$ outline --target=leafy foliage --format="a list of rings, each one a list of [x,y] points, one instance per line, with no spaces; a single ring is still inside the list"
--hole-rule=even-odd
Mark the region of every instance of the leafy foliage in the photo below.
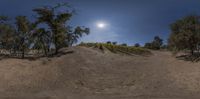
[[[151,43],[147,43],[145,44],[145,48],[156,50],[162,49],[161,48],[163,44],[163,40],[158,36],[155,36],[153,41]]]
[[[69,26],[68,24],[70,20],[73,15],[74,11],[70,9],[68,5],[65,3],[62,4],[59,4],[55,6],[43,7],[37,8],[32,10],[37,13],[36,21],[32,22],[25,16],[17,16],[15,19],[15,23],[12,21],[6,16],[0,16],[0,37],[1,49],[3,49],[10,50],[9,55],[15,56],[19,56],[15,54],[17,53],[20,54],[21,58],[24,58],[26,53],[27,54],[33,51],[33,50],[37,50],[39,53],[41,49],[45,56],[48,56],[49,52],[51,55],[52,53],[57,54],[60,48],[71,46],[79,41],[77,40],[82,37],[84,35],[88,35],[90,30],[89,29],[82,26],[78,26],[74,28]],[[65,11],[60,11],[59,8],[61,8],[62,6],[62,10],[65,9]],[[51,50],[54,49],[56,50]]]
[[[16,39],[17,43],[17,46],[20,51],[22,51],[22,58],[24,58],[25,51],[29,48],[29,44],[30,44],[29,40],[30,38],[30,34],[31,32],[34,28],[30,21],[25,17],[27,16],[20,16],[16,17],[16,23],[17,31],[16,29],[17,33],[17,39],[16,37],[17,41]]]
[[[140,47],[140,45],[141,44],[137,43],[133,46],[138,47]]]
[[[180,20],[177,20],[175,23],[171,24],[171,34],[168,41],[170,48],[178,51],[183,50],[190,50],[192,55],[196,49],[197,51],[198,49],[198,47],[200,43],[200,24],[199,17],[197,16],[188,16]]]
[[[71,26],[67,26],[67,24],[73,15],[73,11],[71,11],[67,10],[62,12],[59,12],[56,10],[63,6],[66,6],[66,4],[63,5],[58,5],[55,7],[47,7],[37,8],[33,10],[33,11],[37,13],[38,15],[37,19],[36,24],[47,24],[50,29],[50,31],[52,34],[52,41],[55,46],[56,54],[57,54],[59,49],[63,47],[70,46],[74,43],[76,43],[78,39],[78,38],[82,37],[83,34],[89,34],[89,28],[81,28],[80,26],[76,27],[73,31],[70,27]]]

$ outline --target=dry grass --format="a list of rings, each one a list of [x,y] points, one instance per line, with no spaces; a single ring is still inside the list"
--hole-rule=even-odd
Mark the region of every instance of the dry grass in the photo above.
[[[123,53],[129,55],[135,55],[133,54],[140,55],[150,55],[151,53],[150,51],[144,48],[140,47],[127,46],[117,45],[102,43],[82,43],[78,46],[82,46],[91,47],[97,48],[103,51],[104,51],[105,48],[114,53]]]

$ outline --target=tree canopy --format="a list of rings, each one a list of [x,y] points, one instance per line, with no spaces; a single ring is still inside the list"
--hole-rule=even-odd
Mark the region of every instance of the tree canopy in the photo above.
[[[188,16],[176,21],[175,23],[171,24],[171,33],[169,38],[168,43],[171,49],[178,50],[178,51],[183,50],[190,50],[192,55],[196,49],[197,50],[199,46],[200,42],[200,24],[199,17],[197,16]]]
[[[71,27],[69,24],[70,19],[72,18],[74,14],[74,10],[71,10],[68,5],[68,4],[64,3],[63,4],[59,4],[55,6],[41,7],[33,9],[36,15],[36,17],[35,21],[31,22],[26,16],[16,16],[14,24],[10,19],[8,16],[0,16],[0,33],[1,39],[0,37],[1,47],[3,49],[10,50],[10,55],[15,55],[17,52],[23,58],[25,57],[25,53],[29,53],[32,50],[36,50],[41,51],[41,49],[44,54],[42,55],[48,56],[48,54],[53,52],[57,54],[60,48],[72,46],[73,44],[78,42],[78,39],[84,35],[88,35],[90,31],[89,28],[87,28],[83,26]],[[58,9],[62,7],[62,11]],[[51,50],[51,49],[55,49],[56,50]]]

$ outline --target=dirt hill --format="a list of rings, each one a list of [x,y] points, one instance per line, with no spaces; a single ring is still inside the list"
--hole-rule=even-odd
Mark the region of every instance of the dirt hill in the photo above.
[[[67,54],[58,57],[50,58],[43,58],[35,60],[7,59],[0,60],[0,97],[7,99],[200,99],[200,63],[196,63],[188,62],[174,58],[169,52],[165,52],[153,51],[153,55],[147,57],[145,56],[137,56],[139,55],[131,56],[114,54],[109,52],[103,53],[101,51],[95,50],[91,48],[81,47],[75,47],[62,50]]]

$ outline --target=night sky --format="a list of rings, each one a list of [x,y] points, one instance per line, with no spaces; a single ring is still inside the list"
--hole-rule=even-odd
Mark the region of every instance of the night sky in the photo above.
[[[143,44],[152,40],[154,36],[158,35],[163,38],[166,42],[169,35],[170,31],[169,25],[176,20],[188,15],[200,15],[200,0],[0,0],[0,14],[9,16],[14,17],[18,15],[26,15],[32,18],[34,13],[32,11],[33,8],[38,7],[45,5],[52,5],[61,2],[69,2],[72,7],[76,9],[77,13],[72,19],[70,23],[73,27],[79,25],[89,27],[91,30],[91,34],[81,39],[81,41],[90,42],[97,42],[116,41],[120,43],[127,43],[131,45],[138,43]],[[105,24],[105,28],[99,28],[96,24],[101,23]]]

